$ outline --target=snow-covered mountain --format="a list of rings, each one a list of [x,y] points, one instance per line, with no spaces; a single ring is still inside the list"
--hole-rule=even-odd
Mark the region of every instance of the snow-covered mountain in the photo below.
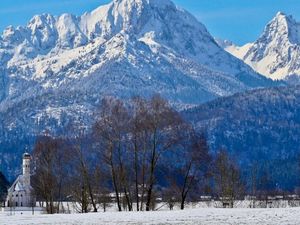
[[[79,17],[67,14],[57,17],[47,14],[36,16],[30,21],[26,27],[9,27],[4,31],[0,41],[1,83],[0,100],[10,100],[51,90],[64,89],[84,89],[92,93],[99,92],[106,94],[129,96],[136,94],[152,94],[155,90],[176,103],[189,104],[196,104],[220,96],[228,95],[251,88],[269,85],[269,81],[263,78],[241,62],[225,52],[219,47],[203,25],[196,20],[192,15],[177,7],[170,0],[115,0],[109,4],[102,6],[90,13],[85,14]]]
[[[46,129],[54,133],[58,133],[71,122],[81,121],[86,124],[90,124],[93,113],[101,98],[107,95],[111,95],[126,99],[134,95],[149,96],[155,93],[159,93],[170,101],[175,107],[181,108],[198,104],[220,96],[224,96],[254,88],[272,86],[274,82],[260,75],[243,62],[219,47],[204,25],[197,21],[192,15],[176,6],[170,0],[115,0],[79,17],[67,14],[58,17],[47,14],[36,16],[24,27],[7,27],[0,38],[0,142],[8,152],[16,147],[21,149],[22,145],[11,142],[21,139],[25,142],[39,134]]]
[[[297,78],[300,82],[300,23],[296,21],[292,16],[288,16],[281,12],[279,12],[266,26],[263,33],[258,40],[253,43],[249,43],[241,47],[236,46],[229,42],[219,42],[220,46],[235,56],[241,59],[252,67],[253,69],[269,78],[276,80],[280,80],[285,79],[294,82]],[[224,43],[228,43],[225,46]]]

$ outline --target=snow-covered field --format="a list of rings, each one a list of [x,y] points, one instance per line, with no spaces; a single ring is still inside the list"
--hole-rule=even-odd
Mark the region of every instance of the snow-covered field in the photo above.
[[[300,208],[270,209],[233,209],[199,208],[197,209],[191,209],[183,211],[167,211],[145,212],[116,212],[100,213],[78,214],[43,215],[38,215],[22,214],[10,215],[6,212],[0,213],[0,225],[9,224],[37,224],[42,225],[46,224],[65,225],[76,225],[91,224],[110,225],[114,224],[118,225],[135,224],[171,224],[216,225],[225,224],[248,225],[253,224],[257,225],[261,224],[268,225],[296,225],[300,224]]]

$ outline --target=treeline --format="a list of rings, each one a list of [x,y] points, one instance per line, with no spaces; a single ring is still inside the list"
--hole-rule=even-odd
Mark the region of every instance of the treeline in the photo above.
[[[38,200],[44,202],[48,213],[57,213],[63,211],[63,202],[74,202],[79,212],[86,213],[91,211],[97,212],[101,206],[105,212],[112,204],[116,204],[118,210],[141,211],[148,211],[157,209],[157,200],[166,203],[172,209],[175,204],[179,203],[182,210],[187,202],[199,201],[203,195],[218,196],[232,204],[234,200],[241,198],[246,192],[245,184],[241,178],[241,174],[238,164],[223,150],[216,154],[211,156],[205,136],[196,132],[192,125],[183,120],[180,114],[176,111],[163,99],[159,96],[154,96],[148,100],[137,97],[126,103],[114,98],[105,98],[102,102],[96,115],[93,128],[89,131],[79,124],[74,127],[69,127],[64,137],[52,137],[46,134],[40,137],[37,141],[33,151],[35,170],[32,182]],[[77,130],[77,135],[67,136],[68,130],[73,134]]]

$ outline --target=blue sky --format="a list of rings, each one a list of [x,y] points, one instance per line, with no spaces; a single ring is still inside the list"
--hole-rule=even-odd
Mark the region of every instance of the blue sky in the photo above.
[[[293,15],[296,20],[300,21],[300,0],[174,0],[175,3],[181,7],[186,9],[198,18],[201,22],[205,24],[208,29],[213,36],[231,40],[238,44],[243,44],[254,40],[259,36],[267,22],[273,18],[278,11]],[[7,25],[25,25],[33,15],[44,13],[50,13],[55,15],[59,15],[66,12],[78,15],[91,10],[102,4],[109,2],[109,0],[1,0],[0,7],[0,28],[1,32]]]

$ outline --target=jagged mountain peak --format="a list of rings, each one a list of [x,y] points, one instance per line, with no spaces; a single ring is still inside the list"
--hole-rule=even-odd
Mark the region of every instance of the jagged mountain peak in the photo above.
[[[277,21],[275,20],[288,23],[296,23],[295,18],[294,20],[293,16],[281,11],[277,12],[276,14],[270,22],[271,24],[272,22],[273,21]]]
[[[268,37],[270,41],[271,41],[277,38],[277,39],[281,39],[285,38],[287,42],[288,41],[289,41],[293,44],[299,44],[300,42],[300,38],[299,27],[300,29],[299,23],[297,23],[295,19],[290,15],[286,15],[285,13],[279,12],[278,12],[274,18],[270,21],[266,27],[262,36],[262,38]]]
[[[283,12],[281,11],[278,11],[276,15],[276,17],[283,16],[287,15]]]
[[[179,15],[179,10],[173,2],[169,0],[165,0],[161,1],[157,0],[115,0],[110,3],[100,7],[90,13],[84,14],[81,18],[81,26],[83,31],[91,38],[100,34],[106,38],[110,38],[117,33],[121,32],[128,32],[142,35],[150,28],[161,29],[156,33],[163,33],[162,29],[168,29],[169,27],[165,20],[169,20],[171,18],[178,21],[178,20],[182,19]]]
[[[118,5],[119,4],[129,7],[136,6],[146,5],[150,5],[158,7],[173,6],[175,6],[173,2],[170,0],[113,0],[112,4]]]
[[[272,21],[277,21],[275,20],[279,21],[282,20],[280,21],[284,20],[287,20],[288,18],[292,18],[292,16],[287,14],[286,13],[282,11],[278,11],[271,21],[270,20],[270,24]]]
[[[174,103],[182,106],[197,104],[219,96],[229,95],[233,93],[258,87],[273,85],[274,83],[255,72],[241,61],[232,56],[219,47],[204,25],[197,20],[194,16],[184,10],[177,7],[171,0],[115,0],[81,16],[66,14],[55,16],[44,14],[33,17],[26,27],[10,28],[5,31],[4,39],[0,41],[0,58],[2,67],[0,71],[5,78],[0,80],[0,99],[5,101],[22,99],[49,91],[58,91],[77,88],[101,93],[101,95],[109,94],[119,96],[144,95],[159,92]]]
[[[28,26],[33,25],[37,25],[37,26],[43,23],[48,23],[50,21],[55,21],[55,17],[53,15],[46,13],[42,14],[33,16],[31,20],[29,21]]]
[[[225,46],[224,49],[245,62],[258,72],[274,80],[285,80],[293,82],[299,80],[300,72],[300,63],[299,59],[300,55],[300,23],[296,21],[293,17],[282,12],[278,12],[274,18],[267,24],[262,34],[255,42],[247,44],[241,47],[233,46],[229,47]]]
[[[155,27],[156,37],[162,36],[166,38],[166,34],[170,34],[169,30],[171,27],[166,25],[171,18],[178,25],[181,23],[191,22],[194,18],[186,12],[184,18],[179,14],[183,12],[177,8],[173,2],[169,0],[115,0],[110,3],[99,7],[93,11],[86,13],[80,17],[69,14],[64,14],[60,16],[53,16],[49,14],[36,15],[31,19],[26,27],[20,27],[16,29],[13,27],[9,27],[3,32],[2,39],[9,44],[20,44],[25,40],[34,47],[41,48],[53,48],[58,46],[58,48],[71,48],[81,46],[97,38],[102,37],[108,40],[118,33],[123,32],[133,33],[141,37],[150,30],[151,32]],[[193,21],[194,24],[199,23],[195,26],[201,27],[199,22]],[[208,33],[203,25],[201,31]],[[42,51],[38,54],[43,54],[49,51]],[[49,36],[52,36],[49,43]]]

